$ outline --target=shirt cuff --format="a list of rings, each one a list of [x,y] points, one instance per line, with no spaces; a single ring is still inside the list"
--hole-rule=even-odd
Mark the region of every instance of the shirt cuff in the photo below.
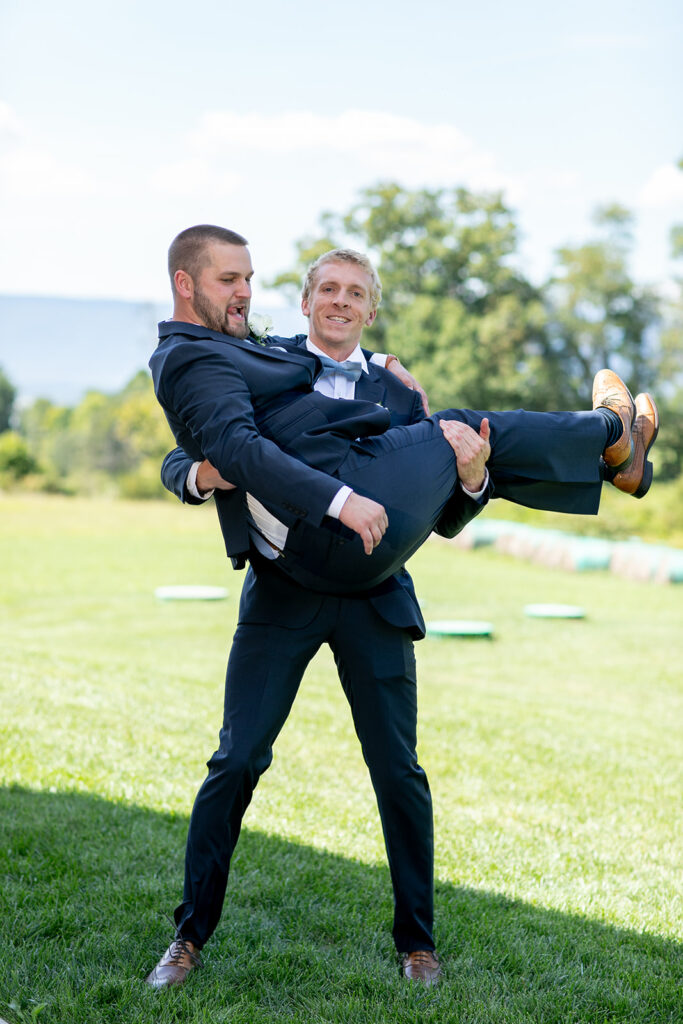
[[[349,495],[354,492],[348,485],[343,485],[334,497],[327,510],[327,515],[334,518],[338,519],[342,508]]]
[[[185,484],[187,492],[193,497],[202,501],[207,500],[215,493],[213,489],[205,493],[200,493],[196,484],[198,468],[202,464],[199,462],[194,462],[191,467],[188,473]]]
[[[373,353],[370,359],[370,362],[383,368],[385,368],[388,357],[388,354],[382,353]]]
[[[485,469],[485,473],[484,482],[481,488],[476,492],[469,491],[461,482],[461,487],[464,493],[476,501],[481,498],[487,490],[489,483],[489,474],[487,469]]]

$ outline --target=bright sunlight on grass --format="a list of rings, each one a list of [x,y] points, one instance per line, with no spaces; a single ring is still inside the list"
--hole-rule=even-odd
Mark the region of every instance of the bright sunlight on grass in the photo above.
[[[242,576],[229,569],[212,508],[191,510],[166,504],[7,496],[0,500],[2,531],[0,870],[3,946],[0,962],[0,1015],[12,1024],[281,1022],[520,1024],[524,1022],[681,1022],[683,925],[680,883],[683,587],[628,583],[607,573],[570,574],[513,561],[490,551],[462,552],[443,542],[428,543],[411,564],[427,619],[487,619],[495,624],[493,640],[427,640],[419,644],[420,756],[431,780],[436,816],[436,935],[445,970],[444,984],[434,992],[408,986],[399,977],[391,936],[391,891],[374,799],[329,652],[322,652],[310,668],[269,770],[245,819],[220,928],[203,953],[206,965],[182,990],[156,994],[141,984],[172,935],[167,919],[181,894],[186,821],[220,724],[224,664],[234,625]],[[162,602],[153,593],[163,584],[202,584],[229,587],[225,602]],[[528,619],[523,605],[547,601],[583,605],[584,621]]]

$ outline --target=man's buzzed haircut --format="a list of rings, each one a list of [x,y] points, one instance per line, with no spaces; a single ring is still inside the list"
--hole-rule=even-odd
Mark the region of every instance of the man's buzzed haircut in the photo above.
[[[245,246],[249,243],[244,237],[234,231],[213,225],[202,224],[194,226],[180,232],[173,241],[168,251],[168,268],[173,291],[175,292],[175,283],[174,278],[177,270],[183,270],[187,272],[195,283],[207,261],[206,257],[208,244],[215,242],[233,245]]]

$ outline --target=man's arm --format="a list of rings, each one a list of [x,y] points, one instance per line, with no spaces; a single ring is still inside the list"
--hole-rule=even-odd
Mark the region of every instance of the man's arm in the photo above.
[[[401,363],[397,356],[389,354],[386,358],[385,367],[388,371],[392,373],[408,388],[418,393],[426,416],[429,416],[429,404],[427,394],[419,383]]]
[[[194,504],[203,504],[203,499],[192,494],[188,487],[188,479],[194,460],[188,456],[182,448],[178,447],[166,455],[163,461],[161,469],[161,478],[163,485],[183,503]]]
[[[479,434],[466,424],[455,420],[440,420],[440,425],[446,439],[453,449],[456,459],[460,484],[444,509],[434,531],[441,536],[451,538],[458,534],[471,520],[483,510],[493,493],[493,487],[485,465],[490,455],[490,432],[488,420],[483,418]]]
[[[196,459],[207,458],[225,480],[229,480],[244,490],[248,489],[258,500],[278,510],[278,515],[291,525],[296,519],[306,519],[316,525],[321,521],[340,486],[338,480],[284,453],[272,442],[261,436],[255,424],[251,393],[240,370],[215,347],[183,342],[161,352],[157,349],[151,360],[157,395],[179,444]]]
[[[236,490],[235,485],[225,481],[208,460],[196,464],[179,447],[166,456],[162,469],[162,482],[183,501],[199,505],[217,489],[225,491]],[[388,519],[383,507],[370,499],[358,495],[351,491],[345,499],[337,516],[342,523],[359,534],[363,542],[365,553],[369,555],[379,543],[388,526]],[[198,494],[193,494],[189,484],[193,467],[196,467],[195,487]],[[167,467],[166,475],[163,467]],[[170,462],[171,470],[167,469]]]
[[[314,525],[319,525],[341,487],[340,481],[308,466],[281,451],[275,444],[260,435],[254,421],[251,395],[244,379],[237,369],[215,352],[180,345],[163,360],[151,360],[158,400],[166,412],[177,439],[185,433],[210,461],[224,480],[229,479],[277,512],[279,518],[291,525],[297,519],[306,519]],[[386,512],[382,506],[368,498],[351,493],[344,503],[338,517],[340,521],[360,535],[368,555],[378,543],[387,528]],[[179,493],[177,481],[172,490]]]
[[[434,528],[434,532],[445,537],[453,537],[462,530],[464,526],[483,510],[493,493],[493,487],[488,478],[488,474],[481,494],[477,493],[479,488],[472,486],[470,490],[475,492],[474,498],[462,485],[462,479],[442,512],[441,516]],[[387,388],[386,404],[392,411],[392,425],[416,423],[421,421],[426,417],[417,391],[413,391],[409,397],[403,388],[397,388],[394,382],[398,377],[389,378],[385,375],[384,382]],[[465,474],[471,484],[478,482],[473,480],[466,468]],[[453,421],[444,421],[449,424]]]

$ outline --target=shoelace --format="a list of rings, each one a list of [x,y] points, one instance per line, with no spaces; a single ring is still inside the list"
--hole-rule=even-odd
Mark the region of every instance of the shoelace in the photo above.
[[[434,952],[420,950],[404,955],[404,963],[409,961],[416,965],[424,966],[425,965],[430,966],[435,963],[439,963],[438,955]]]
[[[199,955],[195,953],[190,949],[186,940],[182,938],[177,938],[171,944],[169,951],[169,956],[168,960],[169,964],[179,965],[184,956],[189,957],[193,964],[198,967],[203,967],[203,963]]]

